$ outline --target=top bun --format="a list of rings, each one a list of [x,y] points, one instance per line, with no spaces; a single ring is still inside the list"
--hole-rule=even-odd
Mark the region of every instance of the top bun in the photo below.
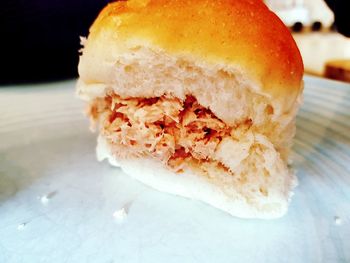
[[[221,69],[226,72],[233,72],[237,75],[242,76],[240,84],[247,83],[252,90],[271,99],[271,103],[280,114],[291,112],[302,89],[302,83],[303,65],[300,53],[289,31],[279,18],[267,8],[262,0],[130,0],[111,3],[104,8],[90,29],[90,34],[81,58],[79,69],[81,90],[88,94],[89,84],[97,84],[91,86],[90,93],[99,88],[99,83],[109,84],[113,83],[111,67],[118,56],[138,47],[145,47],[151,50],[161,51],[168,56],[184,57],[198,64]]]

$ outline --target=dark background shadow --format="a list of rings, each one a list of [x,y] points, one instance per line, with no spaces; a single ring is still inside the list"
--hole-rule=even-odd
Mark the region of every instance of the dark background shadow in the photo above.
[[[2,0],[0,4],[0,51],[1,65],[0,84],[47,81],[72,78],[77,76],[78,52],[80,48],[80,41],[79,36],[87,36],[89,27],[97,16],[100,11],[109,1],[105,0],[32,0],[28,1],[20,0]]]
[[[0,4],[0,58],[1,63],[0,84],[47,81],[72,78],[77,77],[77,69],[80,45],[79,36],[87,36],[89,28],[103,7],[113,0],[31,0],[27,1],[23,0],[2,0]],[[335,23],[338,30],[342,35],[350,36],[350,22],[349,15],[348,0],[325,0],[335,15]]]

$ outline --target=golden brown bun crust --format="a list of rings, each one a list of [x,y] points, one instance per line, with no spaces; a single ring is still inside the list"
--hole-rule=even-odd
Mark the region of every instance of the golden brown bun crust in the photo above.
[[[287,111],[302,90],[303,65],[300,53],[289,31],[276,15],[269,10],[262,1],[257,0],[132,0],[112,3],[106,6],[91,28],[87,47],[96,45],[95,41],[102,41],[104,35],[112,34],[115,39],[115,44],[123,48],[146,44],[150,47],[161,49],[170,54],[185,54],[206,63],[237,67],[259,86],[261,91],[280,101]],[[89,76],[80,76],[83,80]]]

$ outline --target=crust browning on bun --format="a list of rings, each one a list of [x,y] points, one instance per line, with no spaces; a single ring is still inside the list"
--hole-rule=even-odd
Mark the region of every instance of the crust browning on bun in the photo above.
[[[130,0],[109,4],[100,14],[92,26],[82,52],[79,65],[80,78],[77,85],[78,95],[89,103],[88,114],[93,122],[99,126],[98,160],[106,158],[114,165],[119,165],[128,174],[146,184],[159,190],[203,201],[236,216],[248,218],[274,218],[282,216],[286,212],[291,191],[298,181],[287,165],[289,153],[295,131],[295,117],[302,98],[302,82],[303,66],[299,51],[287,28],[260,0]]]
[[[195,1],[181,0],[170,1],[166,0],[135,0],[133,1],[122,1],[109,4],[101,13],[91,28],[89,37],[79,69],[81,79],[87,83],[109,83],[113,81],[113,72],[109,67],[108,63],[114,63],[114,59],[128,50],[144,47],[154,50],[160,50],[173,56],[184,57],[199,64],[207,64],[212,67],[219,68],[229,73],[240,73],[244,78],[255,90],[272,97],[277,108],[281,107],[281,111],[285,112],[291,109],[302,87],[301,82],[303,71],[303,65],[300,53],[290,33],[277,16],[268,9],[262,1],[256,0],[199,0]],[[97,60],[104,61],[105,65],[101,65]]]

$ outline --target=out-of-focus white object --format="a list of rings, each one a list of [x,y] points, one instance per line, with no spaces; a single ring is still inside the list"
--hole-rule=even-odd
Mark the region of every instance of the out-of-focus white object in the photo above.
[[[342,59],[350,59],[350,38],[345,37],[340,34],[332,32],[330,33],[323,33],[318,32],[314,33],[308,33],[294,34],[293,36],[297,44],[302,56],[306,72],[318,75],[324,75],[325,65],[329,60]]]
[[[270,9],[276,13],[287,26],[291,26],[298,22],[305,24],[311,23],[310,22],[310,17],[309,10],[305,7],[303,3],[305,1],[301,0],[265,0],[266,4],[268,5]]]
[[[293,26],[295,23],[299,22],[303,24],[303,26],[311,26],[315,22],[321,22],[324,27],[330,27],[334,20],[334,16],[331,10],[329,9],[324,0],[266,0],[265,2],[271,10],[275,12],[287,26]]]
[[[334,21],[334,15],[332,11],[329,8],[324,0],[304,0],[304,5],[309,12],[309,16],[310,24],[315,23],[313,22],[317,21],[321,22],[324,27],[330,27]]]

